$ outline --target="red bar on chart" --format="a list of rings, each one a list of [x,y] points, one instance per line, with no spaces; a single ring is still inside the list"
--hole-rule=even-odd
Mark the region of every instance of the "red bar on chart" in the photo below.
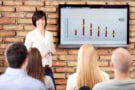
[[[100,27],[98,25],[98,38],[100,35]]]
[[[107,37],[107,31],[108,31],[106,26],[105,29],[105,37]]]
[[[84,34],[85,31],[85,27],[84,29],[85,23],[85,19],[83,19],[82,31],[82,34],[84,37],[85,33]]]
[[[92,36],[92,24],[90,24],[90,36]]]
[[[75,31],[74,35],[77,35],[77,29],[75,29]]]
[[[115,30],[113,30],[112,35],[114,39],[115,36]]]

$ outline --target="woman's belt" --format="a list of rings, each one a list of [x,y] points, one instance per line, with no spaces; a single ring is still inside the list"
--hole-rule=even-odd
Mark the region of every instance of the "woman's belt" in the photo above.
[[[50,68],[49,65],[46,65],[43,67],[45,70]]]

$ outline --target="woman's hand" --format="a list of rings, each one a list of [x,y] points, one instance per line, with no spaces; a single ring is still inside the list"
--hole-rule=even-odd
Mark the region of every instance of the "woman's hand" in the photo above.
[[[53,48],[53,50],[52,48],[50,52],[53,54],[57,51]]]
[[[56,51],[55,49],[51,49],[48,53],[50,55],[54,54]]]
[[[48,54],[48,52],[46,51],[42,52],[41,51],[41,55],[42,57],[46,57]]]
[[[44,57],[48,56],[46,55],[51,55],[55,53],[57,51],[55,49],[51,49],[48,53],[47,51],[41,52],[41,56]]]

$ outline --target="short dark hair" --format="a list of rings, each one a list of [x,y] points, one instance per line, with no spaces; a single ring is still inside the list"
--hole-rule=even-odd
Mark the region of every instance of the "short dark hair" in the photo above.
[[[36,27],[36,21],[42,18],[43,17],[45,17],[45,28],[47,24],[47,17],[45,12],[41,11],[35,11],[32,17],[32,22],[35,27]]]
[[[9,65],[9,67],[16,68],[20,68],[25,60],[27,56],[27,49],[25,45],[23,43],[19,42],[16,42],[11,44],[6,48],[5,53],[5,55]]]

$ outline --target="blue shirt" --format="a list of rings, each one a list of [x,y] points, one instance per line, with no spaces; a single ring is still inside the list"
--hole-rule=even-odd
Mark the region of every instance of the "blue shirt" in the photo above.
[[[45,90],[45,88],[42,82],[40,82],[40,81],[29,76],[28,75],[25,71],[21,69],[7,68],[5,72],[5,73],[0,76],[0,90]]]

